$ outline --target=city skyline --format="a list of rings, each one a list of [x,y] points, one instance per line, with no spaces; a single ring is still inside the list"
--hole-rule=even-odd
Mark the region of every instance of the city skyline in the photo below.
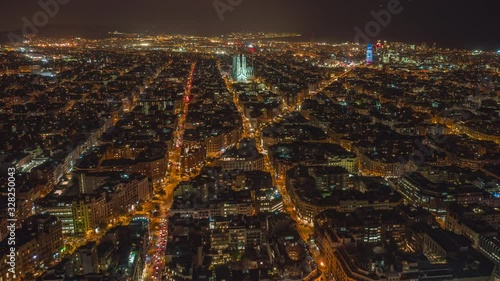
[[[40,34],[67,36],[74,34],[89,36],[116,30],[124,32],[136,32],[175,33],[205,35],[217,35],[238,31],[295,32],[303,34],[305,41],[336,42],[352,41],[355,34],[354,27],[363,28],[366,23],[373,20],[372,11],[377,12],[388,4],[390,0],[376,2],[365,0],[359,2],[347,1],[329,1],[323,0],[312,3],[297,0],[285,1],[233,1],[234,7],[226,0],[204,1],[158,1],[152,0],[144,2],[130,1],[109,2],[91,1],[83,3],[78,1],[62,1],[63,5],[45,28],[41,29]],[[492,49],[500,49],[500,31],[496,28],[498,24],[495,13],[500,4],[492,0],[483,0],[472,3],[465,0],[451,2],[419,1],[401,0],[397,2],[405,9],[400,16],[394,15],[387,26],[381,29],[378,39],[414,43],[437,43],[445,47]],[[22,1],[7,0],[0,3],[0,9],[12,11],[0,19],[0,30],[4,32],[20,30],[23,26],[23,17],[32,20],[32,16],[40,9],[40,3],[47,3],[51,0],[27,3]]]
[[[434,3],[429,0],[336,1],[188,0],[184,1],[134,0],[40,0],[33,2],[7,0],[0,2],[0,10],[13,11],[0,19],[0,68],[0,281],[427,281],[500,281],[500,54],[495,5],[491,1]]]

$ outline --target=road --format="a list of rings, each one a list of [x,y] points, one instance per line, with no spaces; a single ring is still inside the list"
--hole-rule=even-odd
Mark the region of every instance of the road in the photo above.
[[[329,86],[333,83],[337,81],[337,80],[346,76],[354,69],[355,69],[356,65],[353,65],[352,67],[348,69],[343,73],[337,76],[331,77],[326,83],[322,83],[324,86],[320,88],[317,92],[322,92]]]
[[[231,81],[226,77],[224,77],[228,91],[233,95],[234,102],[243,120],[243,137],[248,138],[255,138],[259,152],[265,155],[264,171],[270,173],[273,179],[273,182],[284,199],[284,208],[286,212],[290,214],[291,218],[296,221],[297,229],[303,240],[307,242],[314,231],[311,224],[306,225],[296,214],[295,209],[285,188],[284,180],[276,178],[277,173],[276,172],[271,164],[269,156],[262,146],[259,140],[259,136],[254,132],[260,132],[257,127],[253,129],[248,119],[244,116],[244,112],[238,101],[237,93],[233,89]],[[319,252],[314,253],[312,250],[311,254],[318,266],[324,265],[324,263]],[[324,279],[323,273],[314,280],[319,281]],[[221,69],[219,63],[219,71]]]
[[[180,160],[183,143],[183,139],[185,128],[185,122],[188,111],[189,103],[189,97],[191,94],[192,82],[196,64],[192,63],[189,75],[183,100],[184,100],[181,116],[178,121],[178,125],[174,134],[174,144],[173,148],[169,153],[169,167],[165,176],[164,184],[160,187],[163,191],[157,200],[153,201],[154,206],[159,206],[159,216],[151,218],[151,229],[150,238],[152,238],[146,259],[146,265],[143,274],[143,280],[148,281],[161,280],[165,272],[166,263],[165,258],[165,253],[168,236],[168,223],[169,211],[173,202],[173,193],[175,188],[182,180]]]

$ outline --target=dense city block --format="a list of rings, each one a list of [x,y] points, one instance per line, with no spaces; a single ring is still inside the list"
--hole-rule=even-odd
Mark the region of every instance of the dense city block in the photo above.
[[[405,281],[430,280],[491,281],[500,279],[500,54],[495,52],[441,48],[431,44],[414,44],[380,41],[376,44],[299,42],[293,33],[237,33],[213,37],[112,32],[100,39],[72,38],[60,39],[37,36],[25,41],[0,46],[0,170],[2,174],[0,217],[0,281],[14,280],[61,281],[83,280],[258,281],[300,280],[309,281]],[[15,178],[15,197],[10,188],[11,178]],[[8,262],[14,258],[16,271],[12,272]],[[15,253],[10,250],[15,232]]]

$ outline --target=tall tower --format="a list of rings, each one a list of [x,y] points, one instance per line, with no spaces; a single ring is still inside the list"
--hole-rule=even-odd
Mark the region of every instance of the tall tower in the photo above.
[[[366,64],[369,65],[373,64],[373,46],[370,42],[367,46],[366,53]]]
[[[232,72],[233,80],[240,82],[246,82],[253,77],[253,69],[251,66],[247,66],[247,61],[245,55],[238,54],[233,57],[233,67]]]

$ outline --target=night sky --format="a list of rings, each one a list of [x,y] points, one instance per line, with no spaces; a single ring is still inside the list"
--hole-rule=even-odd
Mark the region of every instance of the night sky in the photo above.
[[[363,30],[367,22],[374,20],[369,11],[385,8],[390,0],[245,0],[231,12],[224,13],[225,20],[221,21],[213,6],[214,0],[70,0],[50,22],[50,26],[44,28],[43,32],[58,30],[62,31],[88,29],[105,31],[116,29],[123,31],[150,31],[201,34],[217,34],[235,31],[261,31],[298,32],[304,34],[307,40],[339,42],[353,39],[355,34],[354,28],[358,26]],[[400,0],[403,7],[402,13],[393,16],[389,25],[381,30],[380,39],[395,40],[410,42],[436,42],[442,46],[500,49],[500,0]],[[0,0],[0,8],[2,15],[0,19],[0,30],[5,31],[15,30],[22,27],[21,17],[31,18],[35,12],[41,9],[36,0]],[[229,0],[218,0],[225,3]]]

